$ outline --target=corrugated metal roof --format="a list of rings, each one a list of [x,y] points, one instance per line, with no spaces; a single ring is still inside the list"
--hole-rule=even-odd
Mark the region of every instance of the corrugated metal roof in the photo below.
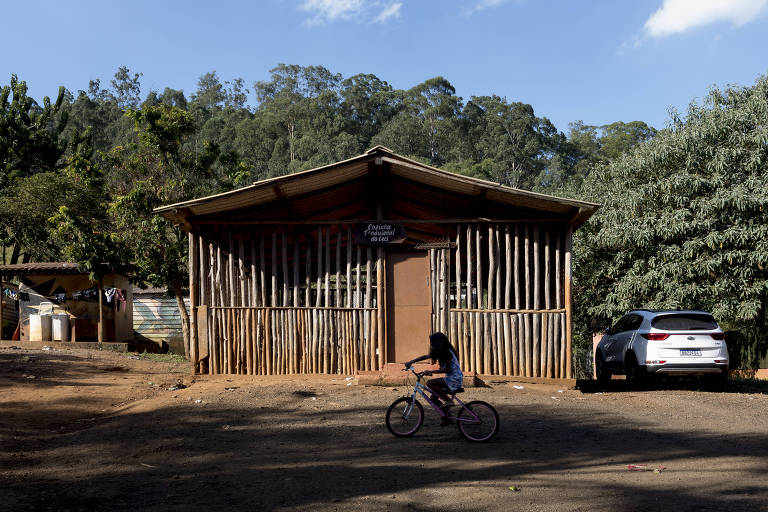
[[[187,218],[218,214],[286,200],[324,190],[366,176],[370,162],[385,162],[389,164],[391,174],[433,188],[468,197],[480,197],[500,204],[559,214],[567,214],[575,225],[583,223],[598,209],[598,204],[556,197],[509,187],[495,183],[450,172],[403,157],[382,146],[376,146],[362,155],[329,165],[293,174],[261,181],[237,190],[157,208],[154,212],[164,216],[173,222],[183,224]],[[282,212],[277,210],[273,220],[277,220]]]
[[[16,275],[53,274],[78,274],[83,273],[79,268],[78,263],[64,262],[36,262],[34,263],[27,263],[7,265],[0,265],[0,273],[6,275]]]

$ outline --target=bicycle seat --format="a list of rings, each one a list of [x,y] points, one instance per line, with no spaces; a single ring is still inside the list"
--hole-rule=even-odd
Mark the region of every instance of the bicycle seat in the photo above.
[[[461,388],[457,388],[454,392],[453,390],[453,394],[456,394],[461,393],[465,391],[463,387],[459,387]]]

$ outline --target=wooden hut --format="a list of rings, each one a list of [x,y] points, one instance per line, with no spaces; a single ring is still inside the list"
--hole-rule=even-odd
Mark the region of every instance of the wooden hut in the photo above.
[[[163,207],[155,211],[189,232],[192,358],[201,372],[254,374],[339,373],[381,369],[386,362],[403,362],[425,351],[429,333],[443,330],[457,349],[463,369],[477,373],[559,378],[571,377],[571,244],[573,230],[586,221],[599,205],[520,190],[442,170],[402,157],[379,145],[357,157],[320,168],[266,180],[233,191]]]

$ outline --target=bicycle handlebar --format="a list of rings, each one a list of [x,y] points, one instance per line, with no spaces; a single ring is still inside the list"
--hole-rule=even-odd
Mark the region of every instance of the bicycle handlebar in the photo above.
[[[411,365],[407,365],[402,371],[410,371],[419,379],[420,379],[425,376],[429,376],[433,375],[433,371],[429,370],[425,370],[421,372],[416,372]]]

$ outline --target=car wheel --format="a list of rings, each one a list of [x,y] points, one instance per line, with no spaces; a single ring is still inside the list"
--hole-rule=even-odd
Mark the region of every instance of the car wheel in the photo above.
[[[598,350],[595,356],[595,363],[596,377],[599,383],[606,383],[610,381],[612,376],[612,372],[610,370],[607,366],[603,358],[602,353]]]
[[[629,383],[634,386],[639,386],[645,382],[646,374],[646,369],[638,364],[636,357],[631,351],[626,354],[625,358],[626,378]]]

